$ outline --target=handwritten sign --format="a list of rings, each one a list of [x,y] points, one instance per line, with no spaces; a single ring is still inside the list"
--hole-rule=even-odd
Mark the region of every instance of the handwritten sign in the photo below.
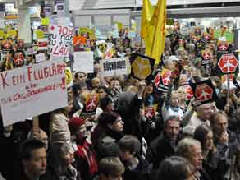
[[[55,25],[50,25],[49,30],[50,35],[49,36],[49,46],[51,50],[51,55],[54,57],[69,57],[69,52],[71,45],[72,47],[73,33],[74,31],[72,27],[67,26]]]
[[[107,59],[101,60],[100,65],[101,70],[101,74],[104,76],[112,76],[128,74],[127,59],[125,58],[113,58],[111,59]]]
[[[22,121],[27,118],[37,116],[37,115],[55,110],[55,109],[64,107],[68,105],[67,89],[65,81],[65,75],[64,71],[65,67],[65,63],[62,61],[57,61],[51,62],[47,61],[41,63],[30,66],[20,68],[0,73],[0,98],[1,110],[3,121],[4,126],[7,126],[16,122]]]
[[[46,61],[46,57],[45,53],[38,53],[40,54],[36,54],[36,63],[37,63],[41,62]]]
[[[74,52],[74,56],[73,71],[80,72],[90,73],[94,72],[94,67],[93,52]]]

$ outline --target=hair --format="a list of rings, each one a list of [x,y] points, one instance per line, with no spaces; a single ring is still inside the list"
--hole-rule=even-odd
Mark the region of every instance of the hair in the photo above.
[[[115,176],[121,174],[123,174],[125,170],[124,166],[118,157],[107,157],[102,159],[101,158],[99,165],[99,172],[100,174],[104,174],[106,176]]]
[[[113,101],[109,96],[108,96],[106,96],[100,99],[100,106],[103,111],[104,111],[107,106],[108,105],[114,102]]]
[[[179,117],[175,116],[169,116],[164,122],[164,127],[165,129],[168,125],[170,121],[176,121],[180,123]]]
[[[21,154],[20,152],[21,157],[20,155],[21,160],[30,160],[32,157],[32,151],[37,150],[43,148],[45,149],[45,145],[42,141],[34,139],[30,140],[28,140],[23,143],[21,147]]]
[[[205,125],[200,125],[202,126],[198,126],[194,133],[194,134],[193,138],[197,140],[201,143],[201,147],[204,152],[206,149],[206,144],[207,136],[209,132],[212,132],[212,130],[208,127]]]
[[[201,145],[202,144],[198,141],[192,138],[186,137],[188,138],[185,138],[178,143],[176,154],[179,156],[186,158],[186,159],[190,159],[191,151],[192,153],[192,148],[197,145]]]
[[[225,117],[228,121],[228,116],[224,111],[221,111],[214,113],[211,118],[211,127],[214,128],[217,122],[217,120],[218,122],[220,117]]]
[[[107,127],[108,124],[112,124],[116,121],[119,116],[120,118],[120,115],[114,112],[104,112],[99,116],[98,121],[98,125],[102,127]]]
[[[185,158],[177,156],[172,156],[162,161],[159,168],[158,173],[158,179],[176,180],[186,180],[188,176],[188,174],[192,171],[192,167],[188,160],[185,159]]]
[[[100,159],[108,157],[118,157],[119,155],[119,145],[114,141],[116,140],[108,136],[107,136],[103,138],[100,142],[98,146],[99,153],[97,155],[99,156],[99,160]]]
[[[134,136],[128,135],[126,135],[120,139],[118,143],[119,145],[120,150],[127,151],[128,151],[132,154],[137,153],[139,153],[141,146],[141,144],[138,139]]]

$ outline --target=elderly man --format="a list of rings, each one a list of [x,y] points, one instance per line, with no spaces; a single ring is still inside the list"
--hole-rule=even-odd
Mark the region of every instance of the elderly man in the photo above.
[[[206,126],[210,127],[210,120],[211,116],[214,112],[215,111],[215,107],[213,103],[209,103],[207,104],[202,104],[196,107],[196,113],[194,113],[192,117],[188,123],[187,123],[186,127],[183,128],[183,132],[188,134],[193,135],[193,134],[198,126],[203,125],[208,125]]]
[[[216,146],[216,150],[218,155],[216,161],[215,161],[217,164],[217,168],[214,175],[216,178],[216,180],[222,180],[230,178],[230,168],[235,155],[238,150],[239,146],[239,142],[237,137],[235,133],[230,131],[229,132],[228,126],[229,122],[228,121],[228,117],[224,112],[220,111],[220,112],[214,114],[211,122],[211,126],[214,134],[214,141]]]
[[[153,163],[153,168],[158,168],[162,160],[170,156],[174,155],[176,147],[180,138],[180,122],[177,116],[170,116],[164,123],[164,129],[163,134],[162,134],[152,141],[148,150],[148,156],[149,162]]]
[[[176,153],[177,155],[185,158],[192,164],[193,168],[193,173],[194,179],[199,180],[210,180],[210,178],[208,174],[202,169],[202,160],[203,160],[201,148],[201,143],[198,141],[191,138],[185,138],[179,142]]]

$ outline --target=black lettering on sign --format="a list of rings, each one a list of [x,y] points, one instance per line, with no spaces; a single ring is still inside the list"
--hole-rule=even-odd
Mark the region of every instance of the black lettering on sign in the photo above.
[[[109,62],[105,62],[103,65],[104,67],[104,71],[111,71],[111,64]]]
[[[112,62],[112,69],[115,70],[117,69],[117,63],[116,62]]]
[[[125,69],[126,67],[126,62],[124,61],[118,61],[117,64],[117,69]]]

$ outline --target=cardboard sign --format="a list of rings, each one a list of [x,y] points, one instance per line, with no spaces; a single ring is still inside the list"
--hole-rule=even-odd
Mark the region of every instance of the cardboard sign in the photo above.
[[[46,57],[45,53],[38,53],[40,54],[36,54],[35,59],[36,57],[36,63],[37,63],[41,62],[46,61]]]
[[[42,63],[41,63],[30,66],[19,68],[13,70],[0,73],[0,98],[1,110],[3,121],[4,126],[7,126],[17,122],[25,120],[27,118],[32,117],[55,110],[55,109],[64,107],[68,105],[68,101],[67,90],[65,83],[65,75],[64,71],[65,67],[65,63],[63,61],[59,61],[51,62],[47,61]]]
[[[56,57],[69,57],[69,55],[70,47],[72,46],[73,34],[74,30],[73,28],[68,26],[54,25],[50,25],[49,30],[50,35],[49,36],[49,46],[51,50],[51,56]]]
[[[116,76],[121,75],[128,74],[127,60],[129,59],[125,58],[113,58],[111,59],[105,59],[101,60],[100,65],[101,70],[101,74],[104,76]]]
[[[74,55],[73,71],[80,72],[90,73],[94,72],[94,65],[93,52],[74,52],[74,53],[73,57]]]

